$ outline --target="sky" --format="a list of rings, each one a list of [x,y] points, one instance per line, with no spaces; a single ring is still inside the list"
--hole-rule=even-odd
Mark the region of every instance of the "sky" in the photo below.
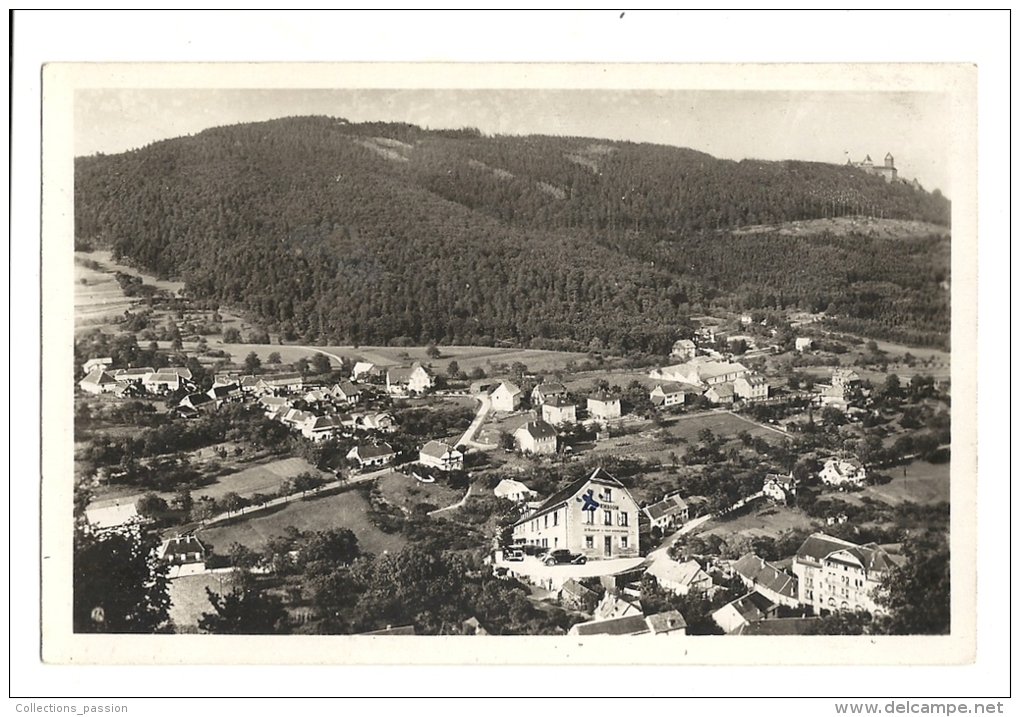
[[[156,89],[102,88],[76,90],[74,104],[75,154],[116,153],[144,146],[154,141],[191,134],[210,127],[302,115],[326,115],[354,121],[397,121],[433,128],[475,127],[486,134],[546,134],[647,142],[687,147],[727,159],[804,160],[837,163],[863,160],[866,154],[878,163],[891,151],[902,178],[917,178],[926,189],[950,194],[949,95],[936,92],[898,91],[810,91],[555,89],[226,89],[190,88]]]

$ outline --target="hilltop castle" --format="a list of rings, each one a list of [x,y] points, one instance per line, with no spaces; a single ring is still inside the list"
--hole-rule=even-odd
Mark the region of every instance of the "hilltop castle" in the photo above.
[[[848,159],[847,165],[863,170],[867,173],[882,176],[888,182],[894,182],[897,178],[897,170],[894,164],[894,157],[888,152],[884,159],[884,164],[879,166],[874,165],[869,155],[866,156],[863,162],[853,162]]]

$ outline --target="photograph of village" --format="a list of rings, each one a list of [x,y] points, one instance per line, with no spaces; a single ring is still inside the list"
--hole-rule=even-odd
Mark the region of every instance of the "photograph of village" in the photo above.
[[[73,629],[75,633],[472,636],[669,636],[695,641],[727,636],[950,635],[951,200],[943,96],[936,93],[882,92],[81,89],[74,94],[73,227],[74,366],[67,366],[67,392],[73,391]]]

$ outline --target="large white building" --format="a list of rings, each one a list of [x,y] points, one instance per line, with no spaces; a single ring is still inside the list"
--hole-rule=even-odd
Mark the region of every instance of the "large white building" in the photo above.
[[[523,393],[519,387],[512,383],[504,381],[490,394],[493,411],[510,412],[517,410],[520,405],[522,399]]]
[[[599,467],[587,477],[576,481],[547,499],[533,512],[523,517],[514,525],[513,536],[516,543],[524,543],[550,549],[566,549],[584,555],[589,559],[634,558],[639,556],[638,533],[638,506],[624,485]]]
[[[866,610],[870,612],[879,611],[874,599],[875,590],[884,578],[896,565],[892,557],[883,549],[873,543],[862,546],[821,533],[815,533],[804,542],[797,552],[792,565],[793,572],[797,579],[798,600],[802,604],[810,606],[816,610]]]

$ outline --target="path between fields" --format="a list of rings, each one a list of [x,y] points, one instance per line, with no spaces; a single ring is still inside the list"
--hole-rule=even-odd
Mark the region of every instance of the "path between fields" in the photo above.
[[[474,396],[481,402],[476,416],[466,431],[456,445],[464,445],[482,450],[491,450],[497,447],[495,444],[480,443],[473,440],[484,422],[491,408],[491,400],[488,395],[484,394]]]
[[[219,514],[202,522],[193,528],[194,532],[208,528],[225,521],[235,519],[241,516],[250,516],[276,506],[288,504],[294,499],[304,499],[309,493],[301,494],[296,493],[291,495],[276,498],[259,505],[248,506],[237,511]],[[313,495],[332,489],[369,481],[393,470],[388,467],[374,472],[353,476],[344,481],[337,480],[324,484],[312,492]]]
[[[434,510],[428,513],[429,516],[433,516],[440,513],[462,507],[466,502],[471,493],[471,487],[469,484],[467,491],[461,500],[454,504]]]

